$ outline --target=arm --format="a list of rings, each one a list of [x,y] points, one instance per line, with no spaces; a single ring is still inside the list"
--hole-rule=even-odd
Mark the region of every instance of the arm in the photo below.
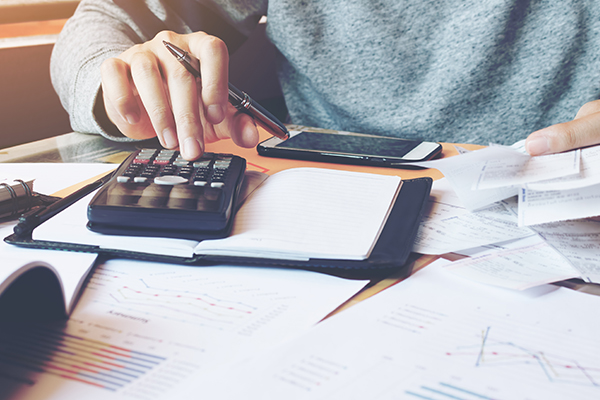
[[[235,113],[226,102],[228,53],[224,41],[202,32],[191,33],[204,28],[220,30],[219,35],[237,45],[250,32],[262,14],[262,5],[235,4],[235,0],[224,6],[227,12],[199,5],[196,1],[178,0],[165,1],[117,0],[84,0],[61,34],[53,53],[51,68],[53,83],[71,117],[71,123],[74,130],[101,134],[114,140],[131,140],[158,136],[165,147],[176,148],[181,142],[184,155],[191,159],[201,155],[205,139],[211,141],[231,136],[238,145],[251,146],[257,139],[256,128],[249,117]],[[201,60],[203,76],[202,88],[163,47],[162,40],[168,40],[191,52]],[[240,30],[223,30],[223,18]]]

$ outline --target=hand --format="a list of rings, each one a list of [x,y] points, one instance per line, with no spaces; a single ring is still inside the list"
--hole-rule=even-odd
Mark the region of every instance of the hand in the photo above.
[[[219,39],[202,32],[185,35],[164,31],[148,42],[134,46],[117,57],[105,60],[101,66],[103,98],[107,116],[125,136],[136,139],[146,139],[157,136],[164,147],[170,149],[179,148],[184,158],[194,160],[202,155],[205,143],[231,137],[238,146],[253,147],[258,143],[258,131],[251,117],[236,110],[228,101],[228,52],[225,44]],[[196,56],[200,60],[202,83],[194,78],[164,46],[163,40],[170,42]]]
[[[526,148],[530,155],[534,156],[539,155],[555,153],[588,146],[600,143],[600,100],[596,100],[585,104],[578,112],[574,120],[564,123],[557,124],[537,131],[530,134],[526,141]]]

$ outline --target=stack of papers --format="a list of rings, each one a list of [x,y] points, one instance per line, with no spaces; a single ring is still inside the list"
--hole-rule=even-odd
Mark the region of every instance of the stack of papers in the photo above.
[[[595,266],[600,265],[600,219],[591,218],[600,215],[600,146],[540,157],[531,157],[524,153],[521,142],[511,146],[493,146],[473,152],[462,151],[457,157],[421,163],[424,167],[440,169],[446,178],[435,182],[430,201],[430,211],[422,222],[413,251],[424,254],[458,253],[469,257],[453,263],[449,267],[457,273],[472,279],[499,286],[522,290],[530,287],[571,278],[581,278],[589,282],[600,283],[600,270]]]
[[[523,141],[509,147],[494,145],[484,149],[472,152],[465,152],[457,157],[419,163],[422,167],[439,169],[451,183],[463,206],[472,211],[480,209],[498,201],[518,195],[518,226],[528,226],[552,222],[585,218],[600,215],[600,146],[596,146],[557,154],[535,157],[528,156],[523,149]]]

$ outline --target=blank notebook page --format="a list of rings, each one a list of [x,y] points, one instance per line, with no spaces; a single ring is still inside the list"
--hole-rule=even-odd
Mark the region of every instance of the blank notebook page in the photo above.
[[[236,215],[232,235],[224,239],[202,241],[194,251],[199,254],[226,255],[304,260],[310,258],[361,260],[368,257],[377,240],[399,191],[401,181],[399,177],[354,172],[312,168],[296,168],[277,173],[267,179],[246,201]]]

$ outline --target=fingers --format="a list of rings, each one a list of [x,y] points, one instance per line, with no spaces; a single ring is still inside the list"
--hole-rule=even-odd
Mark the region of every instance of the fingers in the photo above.
[[[115,58],[109,58],[101,66],[103,93],[110,101],[111,105],[121,121],[133,125],[139,122],[140,116],[140,111],[138,107],[130,81],[129,68],[127,64],[123,61]]]
[[[190,42],[190,51],[201,60],[200,65],[202,80],[202,84],[201,97],[207,122],[211,124],[218,124],[222,122],[227,114],[228,100],[228,71],[229,59],[227,47],[223,41],[215,37],[207,35],[196,35]]]
[[[161,32],[151,41],[133,47],[116,58],[106,60],[102,66],[102,83],[106,112],[110,119],[125,136],[140,139],[157,136],[164,147],[173,149],[178,147],[186,159],[192,160],[200,157],[204,150],[204,143],[230,137],[240,146],[253,147],[258,141],[258,133],[251,117],[239,113],[228,102],[228,54],[226,46],[221,40],[201,32],[188,35],[179,35],[172,32]],[[189,52],[200,60],[202,80],[198,80],[180,64],[164,46],[162,41],[168,41]]]
[[[526,148],[531,156],[555,153],[588,146],[600,143],[600,112],[596,112],[586,113],[584,109],[584,113],[578,114],[578,117],[572,121],[551,126],[532,133],[526,140]],[[588,110],[593,109],[591,105]]]
[[[163,68],[157,57],[152,52],[148,51],[143,52],[139,51],[132,54],[129,58],[130,71],[133,83],[138,93],[144,108],[150,120],[156,134],[164,147],[169,148],[176,148],[178,143],[174,120],[169,97],[169,93],[166,89],[164,80],[162,73]]]

